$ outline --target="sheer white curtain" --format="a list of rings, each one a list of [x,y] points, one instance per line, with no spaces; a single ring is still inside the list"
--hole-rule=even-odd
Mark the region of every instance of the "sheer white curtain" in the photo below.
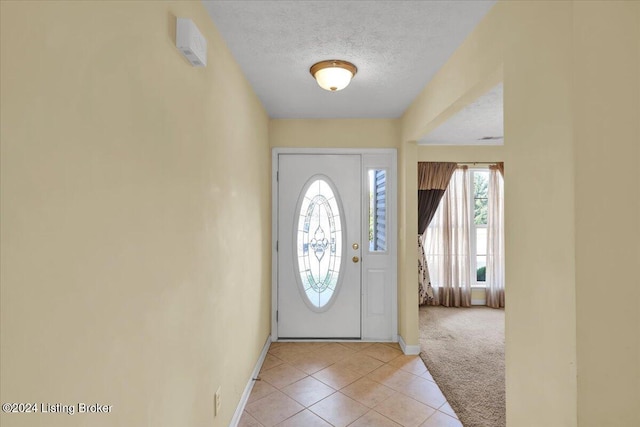
[[[434,298],[428,304],[435,305],[470,307],[471,301],[470,246],[470,221],[469,212],[470,194],[467,166],[458,168],[453,175],[432,221],[423,236],[424,240],[423,244],[430,273],[431,281],[434,292]]]
[[[504,219],[503,178],[497,166],[491,166],[490,169],[488,189],[488,218],[487,233],[489,237],[487,249],[486,288],[486,296],[487,306],[498,308],[505,306],[504,239]]]

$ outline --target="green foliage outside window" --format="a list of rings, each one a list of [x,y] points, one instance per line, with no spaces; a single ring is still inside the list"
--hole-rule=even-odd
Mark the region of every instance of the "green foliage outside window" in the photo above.
[[[477,277],[476,281],[479,282],[485,282],[486,280],[486,266],[485,268],[484,266],[477,269]]]
[[[488,210],[488,173],[480,173],[476,172],[474,175],[474,223],[477,225],[487,224]]]

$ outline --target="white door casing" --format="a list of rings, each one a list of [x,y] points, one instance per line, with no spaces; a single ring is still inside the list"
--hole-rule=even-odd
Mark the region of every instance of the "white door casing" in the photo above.
[[[273,149],[273,240],[272,339],[357,339],[383,341],[397,341],[397,303],[396,152],[390,149],[353,150],[347,149],[324,150],[320,149],[277,149]],[[381,233],[378,240],[381,245],[370,244],[370,180],[375,171],[387,180],[377,203]],[[339,272],[338,280],[327,280],[323,286],[310,286],[320,277],[315,272],[320,264],[333,266],[326,277],[331,276],[332,269]],[[319,217],[326,217],[323,212],[332,212],[336,220],[317,221]],[[324,188],[325,196],[314,197],[320,187]],[[328,282],[328,289],[335,288],[329,299],[330,292],[316,293],[324,290]],[[330,203],[325,199],[331,199],[334,192],[336,200]],[[331,232],[332,224],[339,230]]]

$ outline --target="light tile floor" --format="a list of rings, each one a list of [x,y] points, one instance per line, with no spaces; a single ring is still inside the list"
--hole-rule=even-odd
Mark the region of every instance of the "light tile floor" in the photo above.
[[[277,342],[272,343],[239,423],[239,427],[269,427],[273,426],[300,427],[346,427],[463,427],[419,357],[403,355],[397,343]]]

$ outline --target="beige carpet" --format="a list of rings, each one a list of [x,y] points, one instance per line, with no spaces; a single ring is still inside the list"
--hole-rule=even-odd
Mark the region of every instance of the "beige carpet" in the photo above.
[[[419,311],[420,327],[421,356],[434,379],[465,427],[502,427],[506,426],[505,405],[504,324],[504,309],[493,309],[485,307],[459,308],[450,308],[438,306],[422,306]]]

